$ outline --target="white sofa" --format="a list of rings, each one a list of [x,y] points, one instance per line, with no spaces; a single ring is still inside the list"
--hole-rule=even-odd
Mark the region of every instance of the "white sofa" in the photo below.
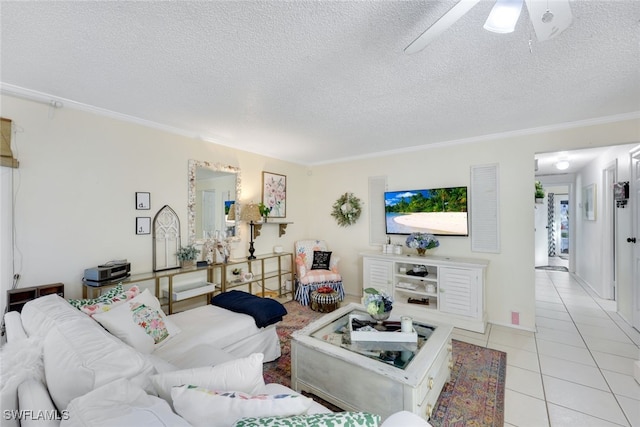
[[[183,369],[155,355],[139,351],[108,332],[97,322],[55,294],[26,303],[22,313],[10,312],[5,315],[7,342],[2,350],[2,425],[43,426],[186,426],[190,425],[233,426],[237,417],[292,416],[317,417],[332,416],[327,408],[279,384],[265,384],[262,374],[263,355],[258,353],[238,358],[209,343],[188,344],[180,342],[188,366],[196,361],[208,360],[207,366]],[[429,426],[426,422],[413,414],[401,412],[384,421],[383,426]],[[172,350],[172,360],[180,360]]]

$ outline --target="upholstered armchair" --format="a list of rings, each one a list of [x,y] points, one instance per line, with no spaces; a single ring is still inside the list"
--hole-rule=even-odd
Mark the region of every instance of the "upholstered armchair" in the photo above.
[[[344,298],[344,291],[341,276],[338,269],[339,257],[329,251],[325,241],[321,240],[300,240],[295,243],[296,285],[296,293],[295,298],[301,305],[309,305],[311,293],[319,288],[328,286],[337,292],[341,302]]]

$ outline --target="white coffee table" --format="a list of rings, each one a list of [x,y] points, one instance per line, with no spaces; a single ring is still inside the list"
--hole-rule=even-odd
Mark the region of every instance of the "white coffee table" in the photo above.
[[[292,334],[291,349],[292,388],[298,391],[307,391],[345,410],[371,412],[386,417],[399,410],[407,410],[429,420],[435,403],[444,385],[450,379],[451,361],[451,340],[452,326],[414,319],[414,329],[422,336],[416,344],[384,342],[350,342],[348,334],[341,333],[348,327],[349,314],[367,315],[361,304],[351,303],[314,321],[306,327]],[[393,310],[390,321],[399,320],[402,313]]]

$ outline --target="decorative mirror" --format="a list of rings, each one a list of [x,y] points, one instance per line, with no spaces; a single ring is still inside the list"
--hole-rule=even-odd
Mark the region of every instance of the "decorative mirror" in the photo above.
[[[228,165],[215,164],[205,161],[189,160],[188,169],[188,240],[190,244],[202,244],[207,240],[212,238],[239,240],[239,229],[237,221],[239,205],[235,202],[239,201],[240,191],[240,168]]]

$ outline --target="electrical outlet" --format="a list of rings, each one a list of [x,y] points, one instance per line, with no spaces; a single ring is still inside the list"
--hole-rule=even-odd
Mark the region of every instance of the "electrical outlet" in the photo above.
[[[518,325],[520,324],[519,319],[519,312],[512,311],[511,314],[511,323],[514,325]]]

